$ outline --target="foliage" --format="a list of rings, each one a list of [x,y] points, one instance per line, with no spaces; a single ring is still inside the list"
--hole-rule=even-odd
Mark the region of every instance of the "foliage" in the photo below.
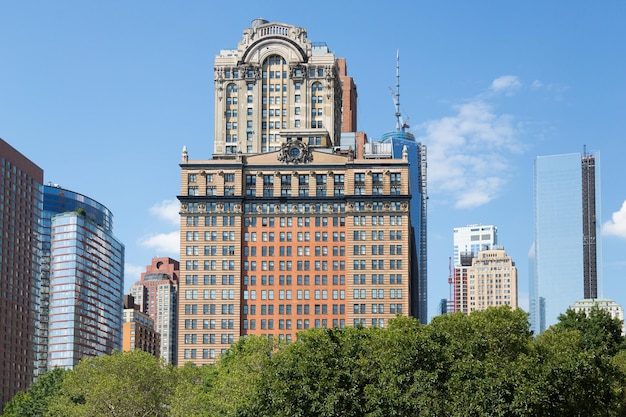
[[[9,417],[31,417],[42,416],[48,411],[48,404],[51,399],[58,395],[61,383],[67,371],[60,369],[55,369],[46,372],[42,375],[38,377],[34,383],[30,385],[26,391],[16,395],[5,407],[3,415]]]
[[[154,356],[139,350],[123,353],[117,352],[111,355],[94,357],[83,359],[64,379],[61,385],[61,392],[50,405],[49,415],[61,417],[80,416],[88,417],[97,416],[168,416],[168,403],[173,390],[173,380],[172,369],[164,366]]]
[[[549,330],[556,331],[573,330],[581,332],[582,344],[585,349],[600,349],[611,355],[615,355],[618,351],[624,347],[624,338],[622,334],[622,322],[620,319],[611,317],[610,313],[594,305],[587,314],[585,311],[576,311],[569,309],[563,314],[559,315],[559,322]]]
[[[362,416],[369,417],[396,416],[505,416],[509,417],[562,416],[626,416],[626,351],[622,349],[621,324],[600,312],[595,312],[588,317],[570,311],[563,315],[559,324],[535,338],[529,330],[527,313],[502,306],[466,315],[454,314],[437,317],[427,326],[411,318],[399,317],[390,321],[387,329],[374,328],[312,329],[299,333],[296,341],[286,345],[263,337],[250,336],[241,339],[214,365],[201,367],[190,364],[180,367],[165,366],[151,355],[137,351],[85,359],[73,370],[42,377],[26,392],[17,395],[6,408],[8,416],[225,416],[229,417],[276,416]]]

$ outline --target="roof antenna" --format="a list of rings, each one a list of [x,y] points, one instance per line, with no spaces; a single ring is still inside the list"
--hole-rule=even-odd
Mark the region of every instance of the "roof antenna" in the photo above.
[[[399,58],[399,50],[397,50],[396,65],[396,89],[395,94],[393,88],[389,87],[395,107],[396,129],[397,131],[404,130],[409,127],[408,121],[403,121],[400,109],[400,81]]]

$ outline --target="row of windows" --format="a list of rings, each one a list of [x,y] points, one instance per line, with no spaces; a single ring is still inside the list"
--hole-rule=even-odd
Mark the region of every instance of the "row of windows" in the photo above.
[[[218,291],[221,291],[221,300],[235,300],[235,290],[225,290],[227,289],[219,290],[214,289],[194,290],[185,290],[185,300],[193,300],[198,299],[202,295],[202,299],[209,300],[214,300],[218,299]]]
[[[218,281],[216,275],[203,275],[203,285],[216,285]],[[235,275],[221,275],[221,285],[235,285]],[[188,285],[197,285],[199,281],[198,279],[198,275],[185,275],[185,283]]]
[[[371,270],[385,270],[385,260],[379,259],[377,260],[371,260]],[[363,270],[367,269],[366,264],[367,264],[366,260],[353,260],[353,270]],[[401,260],[388,260],[388,269],[392,270],[401,269],[403,264]]]
[[[235,304],[221,304],[221,314],[226,315],[231,315],[235,314]],[[217,310],[216,304],[203,304],[202,307],[202,314],[216,314]],[[185,314],[191,315],[198,314],[198,304],[185,304]]]
[[[261,203],[260,204],[247,202],[249,203],[244,203],[244,213],[311,213],[315,212],[319,213],[332,211],[333,212],[342,213],[346,211],[346,207],[345,203]],[[401,211],[403,202],[372,202],[371,203],[359,202],[354,203],[354,211],[379,211],[384,210],[384,204],[389,204],[390,211]],[[235,202],[222,202],[220,209],[225,212],[235,212]],[[200,208],[199,203],[195,202],[187,202],[187,211],[191,213],[198,212]],[[206,202],[206,206],[205,210],[208,212],[217,212],[218,207],[218,203],[212,202]]]
[[[367,240],[367,231],[363,230],[355,230],[353,233],[353,241],[363,241]],[[385,240],[385,231],[381,230],[375,231],[377,230],[372,230],[370,235],[372,240],[376,241],[377,240]],[[389,240],[402,240],[402,230],[389,230]]]
[[[280,242],[288,242],[293,241],[294,232],[279,232],[278,234]],[[311,232],[296,232],[295,234],[298,241],[303,242],[311,241]],[[315,242],[324,241],[328,241],[329,233],[327,232],[313,232]],[[244,232],[244,242],[257,242],[257,232]],[[332,232],[332,242],[341,242],[345,241],[345,232]],[[261,238],[265,241],[274,241],[276,235],[272,232],[267,233],[262,231]],[[214,232],[205,232],[205,241],[208,233],[216,233]]]
[[[367,299],[367,289],[353,289],[353,299]],[[384,289],[371,289],[371,299],[385,299]],[[390,299],[402,299],[402,289],[389,289],[388,291]]]
[[[292,304],[278,304],[278,315],[292,315]],[[309,304],[296,304],[296,311],[298,315],[307,315],[311,314],[311,309]],[[313,310],[315,315],[323,314],[324,315],[328,314],[328,304],[315,304]],[[269,304],[267,305],[263,304],[260,307],[260,315],[274,315],[274,304]],[[256,315],[256,305],[254,304],[242,306],[243,314],[246,315]],[[345,314],[345,304],[332,304],[332,314],[336,315],[339,314]]]
[[[311,270],[320,271],[324,271],[329,270],[329,261],[321,261],[317,260],[312,262],[307,260],[303,261],[295,261],[296,271],[307,271]],[[294,270],[293,266],[294,262],[290,261],[278,261],[278,270],[283,271],[289,271]],[[275,270],[276,261],[260,261],[261,271],[271,271]],[[243,271],[257,271],[257,261],[243,261]],[[341,271],[345,270],[345,261],[331,261],[332,271]],[[217,265],[216,261],[205,261],[205,266],[209,262],[209,266],[215,266]],[[227,269],[223,267],[227,262],[230,270],[230,261],[226,261],[222,261],[222,271]],[[395,261],[393,265],[401,266],[401,261]],[[193,267],[193,261],[187,261],[192,263]],[[310,268],[312,264],[314,268]]]
[[[313,293],[313,299],[318,300],[324,300],[329,299],[329,292],[333,300],[341,300],[345,299],[345,290],[316,290],[312,291],[308,290],[296,290],[295,292],[297,300],[306,300],[311,299],[311,293]],[[258,292],[261,300],[274,300],[277,293],[279,300],[289,300],[293,299],[293,290],[262,290]],[[257,300],[257,290],[243,290],[243,300]]]
[[[353,255],[367,255],[367,245],[353,245]],[[371,245],[371,255],[385,255],[384,245]],[[402,255],[402,245],[389,245],[389,255]]]
[[[365,184],[365,173],[354,173],[354,181],[356,187]],[[390,173],[390,183],[393,185],[399,185],[401,181],[401,173]],[[383,183],[383,173],[372,173],[372,184],[379,185]],[[327,174],[316,174],[316,180],[318,184],[326,184]],[[235,178],[234,173],[223,173],[224,182],[234,182]],[[335,182],[339,182],[343,183],[345,179],[345,174],[334,174],[333,179],[334,177]],[[197,174],[191,172],[188,176],[188,180],[191,184],[197,181]],[[264,175],[264,184],[273,184],[273,175]],[[213,182],[213,174],[206,174],[206,182]],[[308,177],[308,175],[299,175],[299,178]],[[254,174],[245,176],[255,178]],[[270,110],[270,116],[272,116],[272,110]],[[282,177],[286,177],[290,175],[282,175]]]
[[[229,270],[230,271],[236,270],[236,264],[235,260],[221,260],[221,267],[219,270],[225,271]],[[218,260],[203,260],[203,270],[211,271],[212,270],[218,270]],[[187,260],[185,263],[185,269],[188,271],[199,270],[199,260]]]
[[[316,227],[327,227],[329,224],[329,217],[321,217],[317,216],[312,218]],[[311,226],[311,221],[312,217],[296,217],[296,225],[299,227],[307,227]],[[266,227],[275,227],[275,217],[271,216],[269,217],[260,217],[261,226]],[[292,217],[279,217],[279,227],[293,227],[294,222]],[[331,217],[333,227],[341,227],[345,226],[345,217]],[[247,227],[256,227],[258,217],[244,217],[244,225]]]
[[[296,275],[296,284],[300,286],[302,285],[307,286],[311,284],[311,279],[310,275]],[[278,275],[278,285],[292,285],[293,281],[292,275]],[[243,275],[243,285],[257,285],[257,275]],[[275,275],[262,275],[260,281],[261,285],[274,285],[275,281]],[[315,285],[328,285],[328,275],[314,275],[314,281]],[[332,275],[332,285],[345,285],[345,275]]]
[[[263,319],[259,320],[260,325],[260,329],[265,330],[265,329],[272,330],[274,329],[274,319]],[[296,319],[296,329],[301,330],[310,328],[311,319]],[[244,319],[242,325],[243,329],[255,330],[257,320],[253,319],[250,320]],[[292,320],[282,320],[282,319],[278,321],[278,329],[292,330]],[[315,328],[324,328],[328,327],[328,319],[314,319],[313,321]],[[331,321],[333,327],[338,327],[342,328],[345,327],[345,319],[334,319]],[[289,341],[289,335],[286,335]]]
[[[385,314],[385,304],[371,304],[370,313],[373,314]],[[366,304],[353,304],[353,314],[367,314],[366,308]],[[389,314],[402,314],[402,304],[389,304]]]
[[[206,216],[204,218],[204,226],[236,226],[236,216]],[[373,215],[369,217],[371,226],[385,225],[385,217],[390,225],[402,225],[402,216],[389,216]],[[317,216],[313,218],[315,226],[320,227],[328,227],[329,217],[321,217]],[[353,225],[358,226],[366,226],[368,217],[363,215],[353,216]],[[196,215],[186,216],[186,226],[199,226],[200,221],[200,217]],[[275,217],[264,217],[260,218],[262,227],[275,227]],[[279,217],[279,223],[280,227],[293,227],[293,217]],[[297,226],[302,227],[306,227],[311,225],[311,217],[296,217]],[[346,226],[345,217],[331,217],[333,226],[338,227]],[[245,227],[257,226],[257,217],[245,217],[244,222]],[[246,176],[246,186],[254,186],[256,183],[256,176]],[[308,176],[303,179],[298,179],[301,185],[308,185]]]
[[[297,246],[295,251],[298,256],[311,256],[311,246]],[[294,252],[293,246],[279,246],[279,252],[280,256],[292,256]],[[315,256],[328,256],[329,251],[327,246],[314,246],[314,252]],[[275,256],[275,246],[261,246],[261,256]],[[257,256],[257,246],[243,246],[243,252],[244,256]],[[332,246],[332,252],[333,256],[345,256],[345,246]],[[205,247],[205,255],[207,251],[206,248],[210,248],[211,255],[215,255],[217,246],[211,246],[209,247]]]
[[[353,274],[353,284],[358,285],[360,284],[363,285],[367,284],[367,279],[365,274]],[[371,284],[385,284],[385,274],[371,274]],[[389,284],[402,284],[402,274],[389,274]]]

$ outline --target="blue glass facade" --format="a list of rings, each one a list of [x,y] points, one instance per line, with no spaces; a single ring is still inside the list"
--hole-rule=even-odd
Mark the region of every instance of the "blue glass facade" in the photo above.
[[[426,324],[428,320],[427,291],[427,210],[426,165],[426,146],[416,141],[414,135],[401,127],[394,131],[383,134],[382,143],[391,143],[392,157],[400,160],[406,147],[408,154],[410,177],[410,190],[412,198],[410,212],[412,233],[411,238],[411,279],[410,283],[411,303],[411,315],[418,318],[420,322]]]
[[[584,297],[583,248],[583,201],[596,198],[595,194],[589,195],[583,192],[581,158],[581,153],[537,157],[535,162],[534,191],[535,241],[530,253],[530,314],[531,328],[537,335],[556,322],[558,315],[565,312],[574,302]],[[600,190],[597,185],[594,190]]]
[[[111,353],[115,349],[122,349],[123,274],[124,260],[124,246],[112,235],[112,214],[106,207],[88,197],[57,187],[46,186],[44,190],[43,251],[43,267],[47,272],[42,293],[46,308],[42,310],[42,327],[47,329],[47,352],[45,364],[48,369],[57,367],[72,368],[84,357]]]

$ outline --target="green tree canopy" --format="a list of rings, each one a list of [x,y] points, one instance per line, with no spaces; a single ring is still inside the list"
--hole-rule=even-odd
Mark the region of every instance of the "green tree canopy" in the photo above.
[[[549,331],[561,331],[572,330],[581,332],[582,344],[585,349],[599,349],[604,350],[611,355],[615,355],[618,351],[624,347],[624,337],[622,334],[622,326],[623,322],[620,319],[611,317],[610,313],[594,305],[588,313],[582,310],[576,311],[569,309],[563,314],[559,315],[557,324],[553,325]]]
[[[371,327],[312,329],[299,333],[296,341],[286,345],[264,337],[243,337],[229,349],[215,365],[201,367],[190,364],[180,367],[166,366],[149,354],[137,351],[85,359],[73,370],[52,372],[43,376],[25,392],[15,397],[5,410],[8,416],[154,416],[299,417],[364,416],[368,417],[459,416],[545,417],[550,416],[626,416],[626,351],[622,349],[621,323],[597,310],[588,316],[568,311],[556,325],[534,339],[529,329],[528,316],[524,311],[501,307],[466,314],[454,314],[437,317],[427,326],[405,316],[390,320],[387,329]]]
[[[128,352],[117,352],[113,354],[83,359],[63,380],[60,393],[50,405],[49,416],[67,417],[120,416],[167,416],[175,381],[172,368],[165,366],[151,354],[138,350]]]
[[[34,383],[30,385],[26,391],[16,395],[5,407],[3,415],[7,417],[36,417],[45,415],[48,409],[48,403],[59,394],[61,384],[67,371],[60,369],[54,369],[46,372],[42,375],[38,377]]]

